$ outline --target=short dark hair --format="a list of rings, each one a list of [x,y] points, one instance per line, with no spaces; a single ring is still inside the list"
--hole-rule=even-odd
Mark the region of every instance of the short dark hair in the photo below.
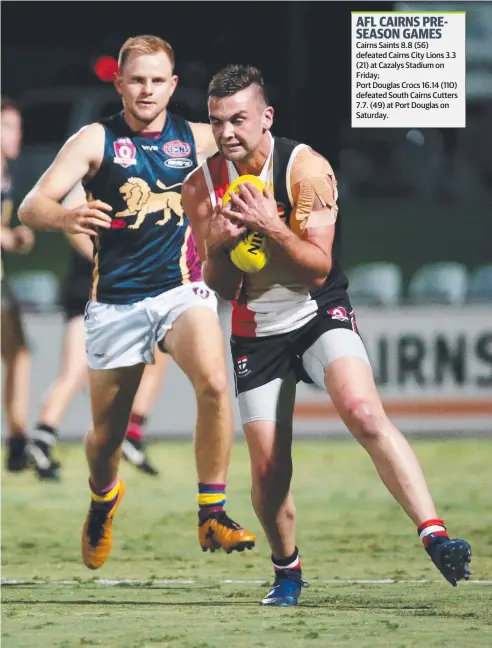
[[[9,97],[2,94],[1,99],[1,113],[5,110],[14,110],[18,112],[20,112],[18,107],[15,101]]]
[[[229,64],[221,69],[215,74],[210,82],[208,89],[208,97],[224,97],[232,95],[253,85],[258,86],[262,97],[267,105],[269,104],[268,98],[263,78],[259,69],[251,65],[233,64]]]

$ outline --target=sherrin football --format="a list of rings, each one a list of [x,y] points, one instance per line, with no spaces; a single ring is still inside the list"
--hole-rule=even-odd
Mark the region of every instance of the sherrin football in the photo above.
[[[263,269],[266,265],[268,261],[268,242],[264,235],[257,232],[247,232],[238,243],[234,249],[230,253],[230,258],[234,265],[242,271],[248,273],[254,273]]]
[[[248,231],[241,239],[236,246],[230,253],[230,257],[233,264],[243,272],[250,273],[254,273],[263,269],[268,262],[268,242],[266,237],[262,233]],[[244,175],[239,177],[232,182],[223,198],[224,207],[230,200],[230,192],[238,192],[240,184],[248,182],[254,185],[259,191],[263,192],[265,185],[263,181],[257,176],[249,175]]]

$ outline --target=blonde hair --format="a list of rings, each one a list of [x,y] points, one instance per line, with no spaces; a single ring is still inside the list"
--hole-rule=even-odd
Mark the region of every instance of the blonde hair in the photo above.
[[[165,40],[153,35],[142,35],[128,38],[122,46],[119,53],[118,60],[119,71],[121,71],[125,63],[133,51],[139,54],[155,54],[163,51],[168,57],[171,63],[172,68],[174,69],[175,60],[174,51],[171,45]]]

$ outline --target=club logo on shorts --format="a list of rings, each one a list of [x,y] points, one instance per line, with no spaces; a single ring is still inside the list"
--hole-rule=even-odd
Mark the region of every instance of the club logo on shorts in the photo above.
[[[199,286],[193,286],[193,291],[195,294],[203,299],[207,299],[210,295],[210,291],[207,289],[203,287]]]
[[[247,375],[251,372],[250,371],[247,367],[247,362],[248,358],[247,356],[243,356],[236,359],[237,371],[237,375],[239,376],[243,376]]]
[[[136,148],[130,138],[121,138],[116,141],[113,144],[115,155],[114,160],[113,158],[114,163],[118,164],[125,168],[137,164],[136,157]]]
[[[164,144],[163,148],[163,152],[167,155],[173,158],[184,158],[190,155],[191,151],[191,146],[187,143],[179,140],[175,140]]]
[[[327,310],[328,314],[330,314],[332,319],[335,319],[339,321],[348,321],[349,319],[347,312],[345,308],[341,306]]]

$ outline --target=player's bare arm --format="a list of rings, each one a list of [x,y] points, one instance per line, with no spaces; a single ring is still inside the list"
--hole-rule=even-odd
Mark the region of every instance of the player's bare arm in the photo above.
[[[101,201],[90,201],[71,209],[63,206],[59,203],[77,184],[97,171],[102,161],[104,148],[104,128],[99,124],[93,124],[82,129],[67,141],[60,151],[52,164],[24,199],[18,211],[20,221],[34,229],[61,230],[71,234],[80,234],[97,235],[97,228],[110,228],[111,218],[106,212],[111,211],[111,206]]]
[[[5,251],[18,254],[28,254],[34,245],[34,235],[31,229],[23,225],[11,227],[11,221],[13,210],[13,202],[9,199],[2,200],[1,211],[1,218],[0,241],[1,246]]]
[[[303,149],[297,156],[292,167],[290,180],[292,196],[294,205],[291,220],[292,230],[279,217],[275,200],[271,191],[267,188],[262,195],[257,189],[248,183],[241,186],[239,193],[231,196],[231,200],[236,210],[224,210],[228,217],[237,219],[237,211],[240,212],[241,222],[249,229],[263,233],[281,250],[287,263],[292,266],[300,280],[311,290],[323,284],[331,269],[332,261],[331,253],[335,231],[337,212],[335,196],[335,179],[329,163],[321,156],[309,149]]]
[[[195,142],[197,159],[200,165],[206,158],[215,154],[218,149],[213,135],[211,126],[210,124],[190,122],[190,127],[192,131]]]
[[[94,245],[90,237],[85,233],[75,234],[65,233],[68,240],[74,249],[82,256],[91,261],[93,260],[94,250]],[[86,193],[81,183],[77,183],[62,202],[62,205],[68,209],[75,209],[85,204],[86,202]]]
[[[242,272],[232,264],[228,253],[237,243],[240,236],[245,232],[245,228],[232,222],[222,214],[222,208],[219,204],[213,210],[203,172],[199,169],[186,180],[182,188],[182,202],[184,210],[190,219],[198,249],[203,265],[203,278],[207,285],[225,300],[235,300],[239,295],[242,284]]]

